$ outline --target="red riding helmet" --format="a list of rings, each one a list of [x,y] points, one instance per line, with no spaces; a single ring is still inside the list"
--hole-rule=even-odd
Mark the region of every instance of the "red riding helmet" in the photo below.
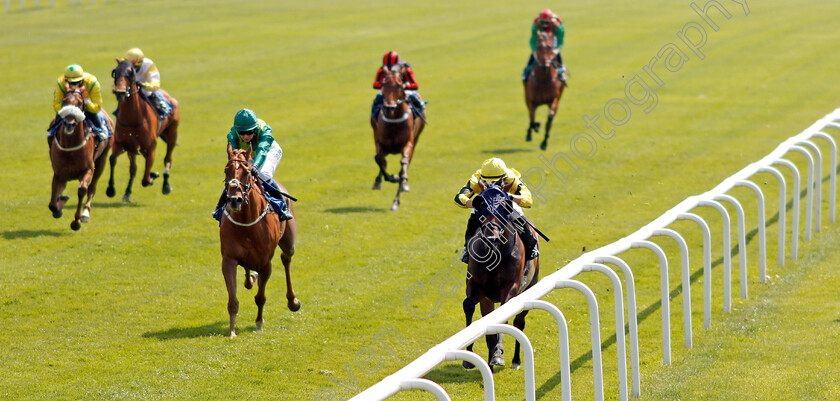
[[[540,22],[549,22],[553,21],[554,15],[550,9],[545,9],[540,12],[539,18],[538,18]]]
[[[400,59],[398,52],[390,51],[384,55],[383,60],[383,65],[387,66],[391,66],[396,64],[399,63]]]

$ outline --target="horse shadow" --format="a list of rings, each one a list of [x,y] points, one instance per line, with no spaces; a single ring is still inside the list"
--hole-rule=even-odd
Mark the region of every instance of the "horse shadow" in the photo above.
[[[481,151],[482,153],[494,155],[513,154],[518,153],[522,153],[531,152],[531,149],[521,148],[498,148],[496,149],[486,149]]]
[[[373,212],[384,213],[388,210],[384,208],[378,208],[367,206],[357,206],[355,207],[344,207],[325,209],[325,212],[336,214],[364,213]]]
[[[104,203],[92,202],[92,209],[107,209],[130,208],[135,208],[143,206],[135,202],[112,202]]]
[[[18,230],[6,231],[2,233],[2,237],[9,240],[22,239],[26,239],[40,237],[45,236],[58,237],[63,236],[68,234],[64,231],[36,230],[30,230],[24,229],[22,230]]]
[[[476,382],[483,382],[483,379],[479,370],[475,369],[470,370],[464,369],[460,363],[456,364],[449,364],[437,367],[425,375],[424,378],[439,383],[453,383]],[[495,367],[496,372],[499,372],[499,367]]]
[[[226,336],[229,326],[229,321],[225,320],[221,320],[213,323],[195,327],[173,327],[165,330],[155,331],[151,331],[141,334],[145,338],[155,338],[162,341],[167,340],[194,338],[221,336]],[[238,330],[241,332],[255,332],[257,326],[253,325]]]

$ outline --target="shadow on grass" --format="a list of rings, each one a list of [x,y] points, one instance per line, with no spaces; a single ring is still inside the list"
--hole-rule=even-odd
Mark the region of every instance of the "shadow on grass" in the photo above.
[[[361,213],[376,212],[383,213],[388,210],[384,208],[378,208],[367,206],[359,206],[357,207],[345,207],[337,208],[325,209],[325,212],[336,214]]]
[[[501,148],[497,149],[488,149],[482,150],[482,153],[489,154],[500,155],[505,154],[509,154],[522,153],[531,152],[534,150],[527,148]]]
[[[220,336],[227,336],[229,325],[229,321],[225,320],[221,320],[217,322],[197,327],[173,327],[167,330],[147,332],[141,335],[145,338],[156,338],[159,340],[166,340]],[[253,323],[244,327],[237,325],[237,334],[256,331],[256,327]]]
[[[139,204],[134,202],[124,202],[118,199],[117,201],[105,203],[95,202],[91,204],[92,209],[106,209],[127,208],[134,208],[143,206]]]
[[[2,237],[6,239],[12,240],[17,239],[26,239],[40,237],[45,236],[58,237],[63,236],[68,234],[68,232],[62,231],[38,230],[15,230],[11,231],[6,231],[2,233]]]
[[[476,368],[468,370],[462,367],[460,360],[458,364],[449,364],[435,368],[423,377],[438,383],[453,383],[476,382],[483,382],[483,381],[480,371]],[[499,371],[498,366],[495,371]]]

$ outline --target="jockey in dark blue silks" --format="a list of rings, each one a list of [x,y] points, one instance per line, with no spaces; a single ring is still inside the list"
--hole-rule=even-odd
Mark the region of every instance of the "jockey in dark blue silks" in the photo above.
[[[281,148],[272,135],[271,127],[262,120],[257,118],[254,112],[248,109],[242,109],[236,113],[233,126],[227,135],[228,145],[231,149],[247,149],[250,144],[253,151],[253,169],[255,174],[260,180],[269,201],[275,208],[281,220],[288,220],[293,218],[285,201],[284,196],[273,176],[283,153]],[[226,191],[223,191],[218,203],[213,213],[214,218],[220,221],[226,201]]]

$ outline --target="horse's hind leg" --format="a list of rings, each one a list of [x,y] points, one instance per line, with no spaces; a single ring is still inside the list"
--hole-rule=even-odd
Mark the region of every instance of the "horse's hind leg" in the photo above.
[[[127,152],[130,164],[129,173],[129,178],[125,193],[122,199],[123,202],[130,202],[130,197],[132,190],[133,182],[135,178],[137,170],[136,159],[137,154],[133,152]]]
[[[141,185],[145,187],[153,185],[154,179],[158,177],[158,174],[151,171],[154,161],[155,155],[155,151],[157,142],[153,141],[148,149],[144,152],[142,152],[145,160],[144,175],[141,181]]]
[[[516,316],[513,323],[515,327],[524,332],[525,324],[525,317],[529,312],[526,310]],[[517,340],[515,344],[515,349],[511,367],[518,370],[521,364],[520,355],[520,344]]]
[[[545,134],[544,139],[540,145],[540,149],[544,151],[547,149],[547,143],[549,136],[549,134],[554,116],[554,111],[552,110],[549,114],[547,120],[545,128]]]
[[[291,261],[295,251],[296,222],[296,218],[288,221],[283,235],[280,240],[279,245],[281,249],[281,260],[285,268],[287,306],[292,311],[298,311],[301,306],[301,302],[297,299],[292,285],[290,271]],[[290,204],[290,209],[294,216],[294,208]]]
[[[235,324],[236,318],[239,308],[239,303],[236,294],[236,283],[235,283],[237,263],[234,259],[223,257],[222,262],[222,272],[224,277],[229,298],[227,308],[230,316],[229,337],[234,338],[236,337],[235,330]]]
[[[270,260],[268,266],[264,269],[262,269],[262,274],[258,274],[258,291],[255,297],[255,302],[258,308],[258,313],[256,319],[256,330],[261,330],[264,322],[263,315],[264,306],[266,301],[265,290],[267,282],[270,278],[272,269]]]
[[[466,320],[466,326],[469,326],[472,322],[473,317],[475,309],[477,302],[470,294],[464,300],[462,305]],[[476,366],[471,363],[463,360],[462,365],[465,369],[471,369]],[[472,343],[465,348],[469,351],[472,351],[473,347]]]
[[[88,223],[90,220],[90,213],[92,200],[96,192],[98,180],[99,180],[104,171],[105,163],[108,158],[108,153],[110,145],[111,139],[101,144],[104,148],[99,156],[95,161],[94,166],[93,176],[88,187],[88,194],[82,215],[81,223]]]

